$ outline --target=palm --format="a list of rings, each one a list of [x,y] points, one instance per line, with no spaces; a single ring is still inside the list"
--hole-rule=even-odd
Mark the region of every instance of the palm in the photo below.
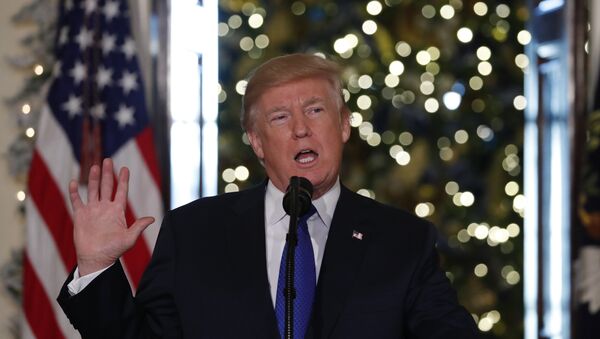
[[[128,227],[125,216],[129,175],[128,170],[124,168],[120,170],[116,191],[113,191],[114,174],[111,159],[106,159],[103,163],[103,167],[101,172],[99,166],[93,166],[90,171],[88,183],[88,196],[87,203],[83,202],[79,195],[76,182],[72,181],[69,186],[71,202],[73,207],[74,229],[74,240],[79,270],[81,275],[97,271],[112,264],[125,252],[132,247],[144,229],[155,220],[150,217],[140,218]]]

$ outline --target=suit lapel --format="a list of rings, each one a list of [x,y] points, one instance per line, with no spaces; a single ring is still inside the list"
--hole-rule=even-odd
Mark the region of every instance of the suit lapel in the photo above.
[[[233,207],[233,212],[227,225],[227,243],[230,262],[233,269],[234,278],[239,281],[239,285],[242,290],[243,299],[240,304],[233,307],[248,307],[247,313],[249,320],[257,330],[257,337],[264,338],[279,338],[277,323],[270,294],[266,264],[266,259],[264,209],[265,184],[241,193],[243,194]]]
[[[314,327],[317,337],[324,338],[329,336],[344,306],[363,258],[364,250],[368,241],[368,236],[364,227],[364,215],[356,196],[343,185],[331,224],[318,282],[315,308]]]

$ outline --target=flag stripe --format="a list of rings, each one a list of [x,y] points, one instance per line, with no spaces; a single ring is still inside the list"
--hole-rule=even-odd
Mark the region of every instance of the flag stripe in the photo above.
[[[73,227],[71,218],[63,199],[56,199],[62,195],[56,184],[47,170],[46,164],[42,161],[36,149],[34,150],[32,159],[28,187],[31,197],[37,206],[38,210],[49,229],[56,244],[63,244],[63,246],[59,246],[59,253],[65,266],[70,267],[76,264],[75,250],[73,246]]]
[[[52,295],[56,294],[60,289],[62,285],[56,278],[62,278],[67,276],[67,270],[61,260],[56,260],[59,256],[58,249],[56,244],[49,233],[47,226],[41,218],[35,205],[29,201],[25,204],[28,210],[28,218],[27,223],[28,227],[31,231],[27,233],[27,243],[32,247],[36,246],[39,250],[37,251],[30,251],[28,254],[29,260],[34,267],[47,294]]]
[[[24,255],[23,262],[24,290],[28,293],[24,293],[23,298],[25,314],[31,327],[32,331],[37,338],[52,339],[65,338],[56,321],[55,314],[50,304],[48,296],[43,289],[27,255]]]
[[[37,129],[38,140],[36,144],[37,154],[45,161],[43,161],[56,184],[65,202],[65,206],[68,206],[67,211],[71,214],[70,202],[68,191],[68,184],[71,179],[78,179],[80,168],[71,150],[71,146],[62,127],[58,124],[48,105],[45,105],[41,112],[38,130]]]
[[[133,214],[138,217],[151,216],[160,221],[157,211],[162,211],[162,206],[160,189],[152,178],[144,159],[140,156],[139,147],[140,143],[131,141],[124,145],[122,149],[113,156],[115,168],[128,167],[131,173],[136,173],[130,177],[130,181],[128,199]],[[146,229],[143,235],[149,247],[153,249],[160,228],[154,225]]]
[[[144,237],[140,237],[132,248],[127,251],[123,256],[123,258],[127,272],[134,289],[137,288],[144,270],[146,265],[141,265],[138,263],[145,263],[149,262],[150,256],[150,249],[146,243]],[[131,210],[131,209],[128,203],[125,212],[127,223],[130,226],[136,219]]]
[[[59,305],[53,300],[60,290],[64,281],[68,274],[67,270],[62,261],[58,252],[57,245],[49,233],[48,228],[42,219],[33,201],[27,199],[26,206],[28,214],[27,223],[27,244],[36,251],[31,250],[27,253],[30,263],[34,269],[39,282],[47,295],[51,297],[50,300],[57,317],[58,323],[64,334],[68,337],[77,337],[75,331],[66,317],[62,312]],[[67,269],[72,269],[72,266]]]
[[[124,145],[113,157],[115,168],[128,167],[131,173],[135,173],[135,176],[130,176],[130,182],[128,195],[129,199],[132,204],[132,209],[137,216],[146,216],[161,210],[162,206],[161,202],[160,189],[153,178],[151,172],[146,164],[146,160],[140,155],[140,143],[133,140]]]
[[[150,172],[155,183],[156,187],[160,188],[161,184],[160,175],[157,166],[152,166],[149,164],[158,164],[154,147],[153,134],[151,128],[146,128],[136,137],[136,141],[142,156],[144,159],[148,167],[147,168]]]

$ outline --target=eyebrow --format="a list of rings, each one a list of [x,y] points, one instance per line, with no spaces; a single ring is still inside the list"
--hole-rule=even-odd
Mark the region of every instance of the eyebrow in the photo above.
[[[317,103],[321,103],[325,101],[323,98],[319,97],[311,97],[302,103],[303,108],[304,107]]]
[[[283,111],[288,109],[287,106],[276,106],[271,108],[267,110],[266,109],[265,115],[268,115],[276,112]]]
[[[314,96],[306,100],[302,103],[302,107],[304,107],[317,103],[321,103],[325,101],[323,98]],[[289,108],[288,106],[284,105],[279,105],[266,110],[266,115],[268,115],[276,112],[288,110]]]

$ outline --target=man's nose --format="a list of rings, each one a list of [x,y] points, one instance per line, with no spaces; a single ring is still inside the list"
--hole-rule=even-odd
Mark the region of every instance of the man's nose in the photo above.
[[[303,113],[296,113],[298,114],[293,114],[293,118],[292,125],[294,137],[299,138],[305,137],[310,135],[310,128],[308,123],[307,118]]]

